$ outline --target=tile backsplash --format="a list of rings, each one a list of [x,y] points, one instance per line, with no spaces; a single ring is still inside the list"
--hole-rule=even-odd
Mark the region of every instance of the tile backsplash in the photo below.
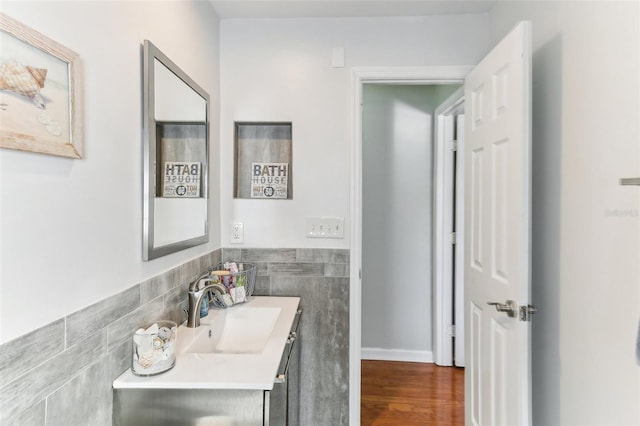
[[[0,425],[66,425],[112,425],[112,381],[130,366],[131,348],[130,333],[142,324],[164,318],[183,323],[188,284],[203,270],[224,260],[234,260],[258,264],[255,295],[300,296],[303,318],[301,323],[300,400],[300,424],[330,425],[348,424],[349,250],[335,249],[233,249],[216,250],[159,275],[0,346]]]
[[[112,381],[131,365],[131,332],[142,324],[166,317],[180,323],[186,318],[182,310],[187,308],[187,284],[209,265],[220,263],[223,250],[216,250],[141,283],[136,284],[122,292],[80,310],[0,346],[0,425],[22,425],[53,426],[90,425],[95,426],[112,425]]]
[[[300,372],[299,425],[336,426],[348,424],[349,385],[349,251],[345,249],[224,249],[223,258],[258,264],[258,270],[254,295],[285,296],[300,296],[300,305],[303,310],[299,333],[301,345]]]

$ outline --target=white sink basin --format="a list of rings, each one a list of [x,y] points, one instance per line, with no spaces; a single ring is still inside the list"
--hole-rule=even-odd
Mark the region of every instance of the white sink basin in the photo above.
[[[148,377],[135,376],[129,369],[113,382],[114,389],[254,389],[269,390],[273,388],[274,380],[300,301],[299,297],[251,296],[246,303],[225,309],[211,309],[198,328],[189,328],[182,324],[178,329],[175,367],[163,373]]]
[[[272,333],[281,311],[280,307],[255,307],[239,305],[232,308],[219,310],[211,310],[209,316],[201,319],[201,326],[194,330],[183,325],[178,329],[178,340],[181,342],[177,352],[190,353],[215,353],[238,354],[257,354],[262,352]]]

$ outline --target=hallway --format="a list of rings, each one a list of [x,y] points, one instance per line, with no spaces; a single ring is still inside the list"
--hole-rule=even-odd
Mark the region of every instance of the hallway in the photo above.
[[[464,369],[452,367],[440,367],[434,364],[388,361],[362,360],[361,365],[361,425],[366,426],[410,426],[414,425],[447,426],[464,425]]]

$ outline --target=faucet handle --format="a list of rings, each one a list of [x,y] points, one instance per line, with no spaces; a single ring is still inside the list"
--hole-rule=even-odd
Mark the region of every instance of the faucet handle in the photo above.
[[[202,289],[208,285],[213,284],[219,284],[219,279],[215,276],[208,276],[204,278],[201,278],[198,282],[198,290]]]
[[[212,268],[213,267],[209,266],[206,271],[201,273],[198,277],[189,284],[189,291],[197,291],[203,287],[203,286],[200,285],[202,280],[208,278],[210,275]]]
[[[193,281],[189,284],[189,292],[194,292],[198,290],[198,286],[199,280],[197,279]]]

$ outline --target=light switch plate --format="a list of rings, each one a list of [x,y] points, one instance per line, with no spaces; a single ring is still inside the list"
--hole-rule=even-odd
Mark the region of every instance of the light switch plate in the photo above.
[[[310,217],[306,219],[306,236],[309,238],[324,238],[339,239],[344,238],[344,218],[340,217]]]

